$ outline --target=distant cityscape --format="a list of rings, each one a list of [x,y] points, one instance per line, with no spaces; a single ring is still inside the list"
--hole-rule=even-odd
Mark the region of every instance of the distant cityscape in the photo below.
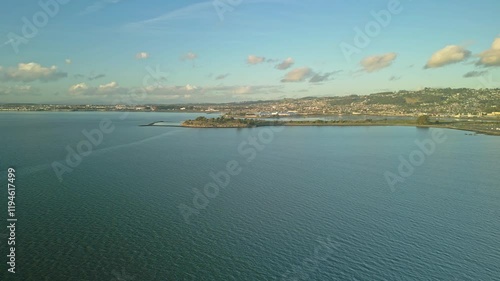
[[[83,105],[41,104],[0,104],[0,111],[126,111],[149,112],[185,112],[218,113],[236,117],[248,118],[290,116],[344,115],[370,115],[393,116],[413,116],[428,115],[434,117],[500,117],[500,89],[469,89],[465,88],[455,89],[448,88],[442,89],[426,88],[418,91],[385,92],[366,95],[358,95],[323,97],[287,98],[279,100],[253,101],[234,103],[208,104],[173,104],[169,105],[153,104],[131,105],[124,104],[110,105],[87,104]]]

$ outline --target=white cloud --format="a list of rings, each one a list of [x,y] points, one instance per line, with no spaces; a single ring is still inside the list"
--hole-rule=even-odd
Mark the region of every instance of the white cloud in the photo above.
[[[202,87],[191,84],[187,84],[183,86],[167,85],[161,84],[144,87],[121,87],[115,81],[95,87],[89,85],[84,82],[73,85],[68,89],[68,94],[74,97],[98,98],[101,101],[110,101],[117,98],[124,97],[128,95],[134,95],[145,96],[144,100],[152,101],[153,100],[172,100],[177,99],[180,101],[183,99],[197,98],[198,100],[213,101],[226,101],[232,98],[239,98],[245,95],[265,95],[278,92],[283,86],[267,85],[259,85],[247,86],[243,85],[225,86],[222,85]]]
[[[231,2],[233,3],[240,2],[235,0],[228,1],[222,0],[213,1],[213,0],[206,1],[187,5],[174,10],[169,11],[157,17],[144,20],[127,24],[123,26],[125,30],[135,30],[148,28],[156,31],[161,29],[163,33],[165,27],[169,27],[169,24],[175,21],[193,21],[200,22],[204,20],[208,21],[210,20],[217,19],[218,15],[214,3],[218,3],[229,9],[233,9]],[[280,3],[284,5],[289,4],[287,0],[243,0],[244,4]]]
[[[114,89],[118,88],[118,86],[117,82],[113,81],[114,82],[111,82],[107,84],[99,85],[98,89],[101,90],[105,91]]]
[[[33,95],[37,89],[33,87],[30,85],[16,85],[14,86],[0,87],[0,96],[3,95],[24,95],[26,94]]]
[[[364,58],[360,63],[365,71],[368,72],[373,72],[378,71],[391,65],[395,59],[396,59],[397,55],[396,53],[387,53],[387,54],[371,56]]]
[[[471,52],[462,47],[455,45],[450,45],[434,53],[427,63],[424,68],[428,69],[429,68],[436,68],[463,61],[469,58],[471,54]]]
[[[85,83],[80,83],[70,86],[69,91],[69,92],[73,94],[77,94],[87,90],[89,89],[88,85]]]
[[[286,74],[284,79],[281,80],[281,82],[301,82],[308,78],[314,74],[312,70],[313,69],[311,69],[307,67],[302,67],[304,68],[297,68],[292,70]]]
[[[187,92],[195,92],[199,90],[198,88],[189,84],[188,84],[184,86],[179,86],[157,85],[152,85],[145,88],[145,89],[149,94],[154,96],[159,95],[184,95],[189,93]],[[141,89],[136,89],[139,90]]]
[[[65,59],[65,63],[68,64],[72,64],[72,60],[70,59]]]
[[[185,54],[181,57],[181,60],[186,61],[186,60],[190,60],[190,61],[194,60],[198,58],[198,55],[197,54],[192,52],[189,52]]]
[[[248,94],[252,92],[252,87],[250,86],[240,86],[242,87],[238,87],[233,90],[233,93],[239,95]]]
[[[188,83],[185,87],[186,90],[189,91],[197,90],[198,88],[195,86],[193,86],[189,84]]]
[[[92,87],[83,82],[73,85],[69,89],[69,93],[73,95],[87,96],[96,95],[108,96],[115,95],[123,94],[127,93],[128,89],[119,87],[118,83],[114,81],[106,84],[100,85],[96,87]]]
[[[171,21],[176,20],[196,19],[200,17],[204,13],[213,12],[213,4],[210,0],[206,2],[198,3],[186,6],[182,8],[177,9],[164,14],[158,17],[142,21],[129,24],[125,27],[140,28],[150,26],[160,26]]]
[[[216,95],[219,97],[226,96],[226,97],[242,95],[253,94],[264,94],[268,93],[273,90],[280,88],[279,86],[266,86],[262,85],[248,86],[220,86],[198,87],[189,84],[185,86],[158,86],[154,87],[152,86],[147,88],[148,94],[150,96],[158,97],[173,96],[184,96],[189,95],[190,98],[195,96],[199,97],[207,94],[211,94]]]
[[[145,59],[149,58],[149,54],[146,52],[140,52],[136,54],[135,58],[138,59]]]
[[[261,63],[265,61],[265,58],[263,57],[261,57],[253,55],[249,55],[247,58],[247,63],[253,65],[255,65]]]
[[[279,64],[275,66],[275,68],[281,70],[285,70],[291,67],[294,63],[294,59],[290,57],[289,57]]]
[[[480,59],[477,63],[477,65],[488,66],[500,66],[500,37],[494,40],[490,49],[485,51],[480,54],[479,55]]]
[[[123,0],[100,0],[102,1],[97,1],[93,3],[93,4],[86,7],[80,14],[80,15],[84,15],[97,12],[103,9],[109,4],[115,4],[120,2]]]
[[[30,91],[33,87],[30,85],[19,85],[15,87],[17,88],[16,89],[23,91]]]
[[[218,92],[228,96],[236,96],[251,95],[268,94],[276,91],[282,87],[276,86],[256,85],[252,86],[244,85],[246,86],[223,86],[208,88],[205,89],[209,92]]]
[[[67,73],[63,72],[58,72],[56,66],[44,67],[37,63],[32,62],[28,63],[19,63],[17,67],[7,69],[7,70],[0,69],[0,74],[4,74],[0,76],[1,80],[12,81],[16,81],[31,82],[37,80],[46,82],[61,79],[59,78],[67,77]]]

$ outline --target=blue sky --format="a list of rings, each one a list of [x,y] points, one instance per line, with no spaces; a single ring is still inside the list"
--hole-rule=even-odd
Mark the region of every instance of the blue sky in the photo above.
[[[0,102],[75,103],[170,103],[223,102],[291,97],[365,94],[389,90],[414,90],[426,87],[468,87],[475,88],[500,87],[500,2],[496,0],[467,1],[355,0],[306,1],[284,0],[147,1],[127,0],[71,1],[67,0],[15,1],[1,1],[0,36]]]

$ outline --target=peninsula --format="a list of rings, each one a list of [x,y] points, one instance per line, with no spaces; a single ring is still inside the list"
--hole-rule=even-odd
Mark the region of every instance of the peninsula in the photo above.
[[[302,120],[298,119],[288,120],[284,120],[277,119],[273,120],[267,119],[247,118],[243,119],[231,117],[223,116],[215,118],[208,118],[201,116],[193,120],[186,120],[179,126],[190,128],[251,128],[269,126],[409,126],[427,128],[442,128],[460,130],[471,132],[477,134],[496,135],[500,135],[500,121],[479,120],[451,121],[432,120],[428,115],[423,115],[415,119],[389,119],[382,116],[374,117],[373,119],[355,120],[325,120],[321,119],[313,120]],[[146,126],[158,125],[156,121]]]

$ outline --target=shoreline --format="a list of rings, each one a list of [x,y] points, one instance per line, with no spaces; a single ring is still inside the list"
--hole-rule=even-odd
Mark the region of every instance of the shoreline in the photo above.
[[[397,124],[393,124],[387,123],[383,124],[371,123],[340,123],[334,124],[330,123],[326,124],[320,124],[306,123],[302,124],[294,123],[272,124],[264,125],[245,126],[241,125],[236,126],[234,125],[213,126],[207,125],[189,125],[185,124],[173,125],[157,125],[155,124],[163,121],[157,121],[149,124],[141,125],[139,126],[148,127],[172,127],[194,129],[241,129],[248,128],[267,127],[276,126],[299,127],[405,127],[428,128],[435,128],[455,130],[474,133],[477,134],[493,136],[500,136],[500,130],[498,131],[469,128],[463,128],[444,124],[440,125],[428,124],[430,125],[404,124],[405,123]]]

